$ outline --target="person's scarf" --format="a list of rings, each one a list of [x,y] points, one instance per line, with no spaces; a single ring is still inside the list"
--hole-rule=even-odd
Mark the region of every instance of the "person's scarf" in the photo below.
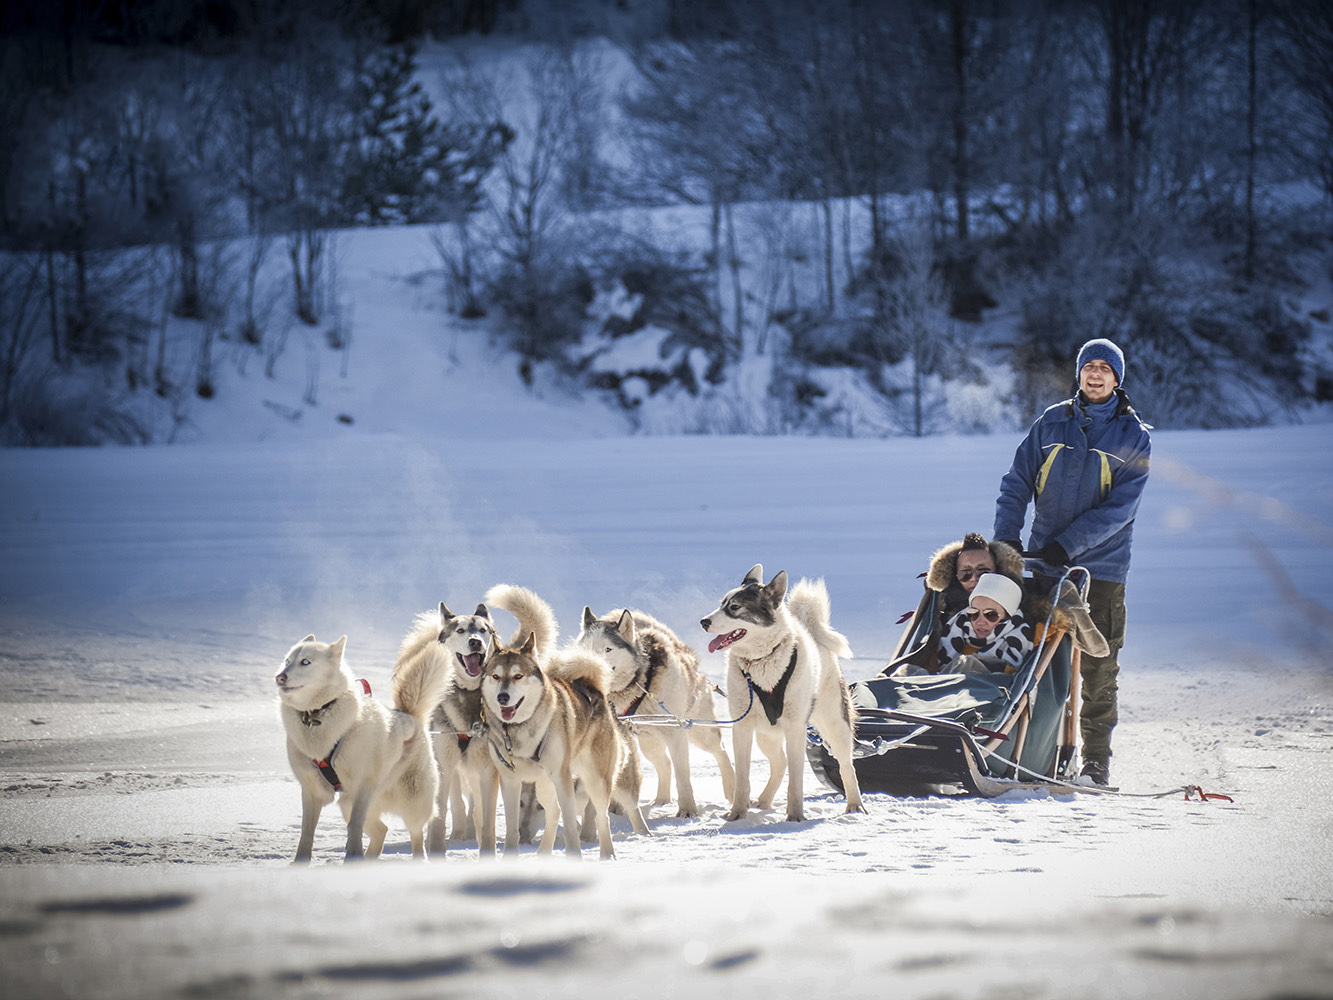
[[[998,660],[1006,667],[1020,667],[1034,647],[1034,629],[1020,611],[997,623],[990,635],[983,640],[976,635],[965,608],[947,621],[945,631],[940,640],[938,658],[941,672],[948,672],[948,666],[971,648],[972,652],[979,657]]]

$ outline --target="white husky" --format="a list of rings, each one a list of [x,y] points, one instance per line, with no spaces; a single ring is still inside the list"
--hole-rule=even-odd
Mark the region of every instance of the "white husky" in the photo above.
[[[762,565],[756,564],[745,576],[741,585],[725,594],[718,608],[700,621],[705,631],[716,636],[709,644],[709,652],[726,649],[728,669],[727,691],[730,714],[734,718],[733,747],[736,774],[735,789],[728,821],[745,817],[750,805],[750,756],[754,738],[770,762],[770,777],[758,800],[759,808],[770,808],[782,779],[785,763],[788,774],[787,820],[800,822],[804,817],[802,784],[808,725],[813,724],[830,748],[844,776],[848,812],[864,812],[852,756],[852,701],[837,658],[852,655],[845,637],[831,628],[828,593],[823,581],[799,580],[786,601],[788,577],[782,570],[764,585]]]
[[[577,645],[603,656],[611,667],[610,701],[614,712],[632,723],[636,715],[671,714],[679,719],[716,720],[711,683],[700,669],[698,654],[666,625],[642,611],[623,610],[598,618],[585,606]],[[723,745],[722,734],[718,727],[705,725],[689,727],[634,726],[641,751],[657,771],[658,781],[654,806],[670,801],[673,764],[676,778],[679,817],[694,817],[700,815],[692,787],[689,757],[690,742],[711,753],[719,764],[725,795],[730,801],[734,790],[734,770]]]
[[[443,690],[443,678],[431,669],[405,669],[394,676],[395,711],[387,708],[364,692],[344,662],[346,635],[331,644],[318,642],[312,633],[291,648],[276,679],[280,699],[279,712],[286,732],[289,763],[302,789],[302,827],[295,860],[303,863],[311,858],[315,830],[322,809],[340,795],[340,804],[347,827],[345,860],[379,856],[387,833],[382,814],[398,815],[408,827],[414,858],[425,858],[424,833],[436,810],[438,772],[432,756],[427,721]],[[369,829],[369,850],[363,850],[362,834]]]

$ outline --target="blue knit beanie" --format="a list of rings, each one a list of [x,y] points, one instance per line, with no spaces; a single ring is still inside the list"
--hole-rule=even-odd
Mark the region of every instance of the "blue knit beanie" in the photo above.
[[[1120,348],[1110,340],[1103,338],[1091,339],[1083,344],[1078,353],[1076,363],[1075,378],[1077,382],[1084,366],[1091,360],[1103,360],[1114,370],[1118,385],[1124,382],[1124,357]]]

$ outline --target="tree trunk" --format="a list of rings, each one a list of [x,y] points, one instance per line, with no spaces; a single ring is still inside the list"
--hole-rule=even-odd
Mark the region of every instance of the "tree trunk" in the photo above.
[[[827,300],[826,304],[829,315],[833,315],[836,304],[834,271],[834,251],[832,208],[832,203],[830,199],[825,197],[822,204],[824,218],[825,268],[825,273]]]
[[[1122,217],[1127,217],[1132,207],[1129,194],[1127,141],[1125,118],[1125,91],[1127,74],[1126,13],[1117,0],[1109,0],[1103,7],[1103,22],[1108,48],[1108,75],[1106,95],[1107,109],[1107,137],[1112,149],[1112,189]]]
[[[1256,47],[1257,25],[1257,0],[1248,0],[1248,86],[1247,149],[1245,211],[1246,237],[1244,256],[1244,274],[1247,281],[1253,281],[1256,250],[1256,224],[1254,210],[1254,195],[1257,153],[1256,130],[1257,108],[1257,66]]]
[[[913,351],[913,429],[914,437],[923,437],[923,386],[919,353],[919,349]]]
[[[178,251],[180,259],[179,275],[180,279],[180,295],[176,305],[176,314],[182,318],[197,319],[202,318],[203,308],[199,287],[199,273],[198,250],[193,215],[186,210],[181,216],[178,222]]]
[[[732,204],[727,203],[724,207],[728,249],[727,254],[733,289],[733,303],[735,338],[739,350],[743,353],[744,345],[744,292],[741,280],[741,259],[737,245]]]
[[[954,180],[956,207],[956,231],[959,239],[966,240],[970,232],[968,203],[969,193],[969,169],[967,139],[967,23],[964,0],[953,0],[950,11],[953,43],[953,65],[954,93],[953,120],[954,146]]]
[[[289,254],[292,263],[296,300],[296,312],[300,321],[314,327],[319,321],[315,298],[323,241],[323,236],[318,230],[308,229],[289,234],[288,240]]]
[[[55,364],[60,365],[62,360],[60,346],[58,299],[54,263],[55,254],[53,249],[48,248],[44,253],[47,276],[47,289],[52,355],[52,359]]]

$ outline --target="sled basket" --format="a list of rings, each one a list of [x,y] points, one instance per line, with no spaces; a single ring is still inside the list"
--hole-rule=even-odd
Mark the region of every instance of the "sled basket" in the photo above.
[[[928,640],[939,594],[928,590],[903,636],[897,654],[881,675],[851,685],[855,709],[853,758],[861,791],[907,795],[934,794],[960,786],[969,793],[990,796],[1012,788],[1018,782],[1041,785],[1033,776],[1064,777],[1072,766],[1077,731],[1072,692],[1076,683],[1077,656],[1070,636],[1060,629],[1049,630],[1015,673],[885,676],[903,662],[912,662]],[[838,763],[812,729],[806,755],[817,777],[841,791],[843,786]]]

